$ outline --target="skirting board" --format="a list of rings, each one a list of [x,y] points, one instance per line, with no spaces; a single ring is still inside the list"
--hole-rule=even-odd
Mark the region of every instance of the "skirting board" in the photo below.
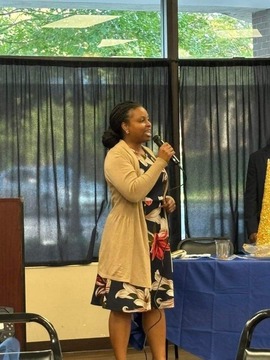
[[[73,339],[67,340],[60,340],[62,352],[73,352],[88,351],[105,350],[112,349],[109,337],[102,338],[79,339]],[[45,341],[43,342],[31,342],[26,344],[26,350],[31,351],[45,350],[50,348],[50,341]],[[172,345],[169,341],[168,343],[169,346]]]
[[[61,340],[60,339],[61,348],[63,352],[89,351],[92,350],[100,350],[111,349],[111,345],[109,337],[106,337],[102,338],[79,339]],[[50,348],[50,343],[49,341],[45,341],[43,342],[30,342],[26,344],[26,349],[29,351],[36,351]]]

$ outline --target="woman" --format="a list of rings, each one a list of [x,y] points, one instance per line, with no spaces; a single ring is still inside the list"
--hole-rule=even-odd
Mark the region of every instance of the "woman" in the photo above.
[[[154,360],[165,360],[166,325],[165,321],[164,308],[169,308],[174,306],[170,247],[168,242],[169,238],[168,225],[166,214],[174,211],[176,206],[172,197],[166,196],[167,186],[167,174],[165,169],[170,159],[175,153],[172,147],[168,143],[164,143],[159,149],[157,158],[150,149],[142,145],[151,139],[151,124],[148,113],[140,104],[130,101],[118,104],[112,111],[110,117],[110,128],[104,133],[102,141],[105,147],[110,149],[105,159],[104,168],[106,180],[110,191],[112,208],[106,222],[103,232],[99,255],[98,274],[91,304],[100,305],[110,310],[109,323],[109,333],[116,360],[126,360],[127,350],[131,328],[131,314],[142,313],[142,324]]]

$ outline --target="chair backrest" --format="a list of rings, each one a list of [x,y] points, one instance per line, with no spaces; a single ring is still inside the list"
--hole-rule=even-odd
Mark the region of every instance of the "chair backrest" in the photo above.
[[[1,324],[0,333],[0,343],[1,343],[6,339],[9,337],[11,337],[15,336],[15,327],[13,323],[3,323]],[[0,313],[7,314],[9,314],[14,312],[14,310],[12,307],[8,307],[0,306]]]
[[[180,241],[177,248],[180,249],[184,250],[189,254],[203,254],[207,253],[208,254],[215,255],[216,253],[216,247],[215,240],[223,240],[226,238],[222,237],[196,237],[192,238],[187,238],[183,240]],[[230,255],[234,254],[234,249],[233,244],[230,240]]]
[[[263,349],[254,348],[250,347],[253,332],[256,326],[262,321],[267,318],[270,318],[270,309],[265,309],[259,311],[252,316],[246,323],[242,331],[238,347],[238,350],[236,360],[261,360],[270,358],[270,349],[261,348]]]
[[[264,349],[254,349],[248,350],[250,349],[245,349],[244,356],[242,359],[243,360],[262,360],[267,359],[269,360],[270,356],[270,350]]]
[[[36,351],[31,351],[22,352],[20,358],[21,359],[29,360],[33,359],[48,360],[63,360],[61,348],[57,333],[55,329],[51,323],[45,318],[40,315],[32,313],[10,313],[8,314],[0,313],[0,323],[25,323],[34,322],[38,323],[46,329],[48,334],[50,338],[50,349],[46,350]]]

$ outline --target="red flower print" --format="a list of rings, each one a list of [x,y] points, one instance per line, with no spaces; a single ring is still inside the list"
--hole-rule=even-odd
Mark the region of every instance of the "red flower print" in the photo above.
[[[97,274],[96,285],[97,286],[95,292],[96,296],[101,295],[102,295],[106,294],[107,290],[107,280],[102,278],[99,274],[98,276]]]
[[[168,234],[167,230],[163,230],[163,231],[154,234],[153,244],[152,245],[151,252],[152,256],[152,260],[154,260],[154,258],[158,258],[159,260],[163,260],[164,258],[164,253],[165,251],[169,251],[170,249],[168,242]]]

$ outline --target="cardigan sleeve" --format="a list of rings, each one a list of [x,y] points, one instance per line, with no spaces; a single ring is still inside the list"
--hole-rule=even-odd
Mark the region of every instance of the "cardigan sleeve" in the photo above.
[[[158,157],[151,167],[146,172],[141,175],[138,163],[138,161],[135,156],[126,151],[121,150],[113,151],[108,153],[105,162],[105,174],[107,181],[111,183],[124,198],[131,202],[137,202],[142,201],[153,187],[162,171],[167,165],[166,161]]]

